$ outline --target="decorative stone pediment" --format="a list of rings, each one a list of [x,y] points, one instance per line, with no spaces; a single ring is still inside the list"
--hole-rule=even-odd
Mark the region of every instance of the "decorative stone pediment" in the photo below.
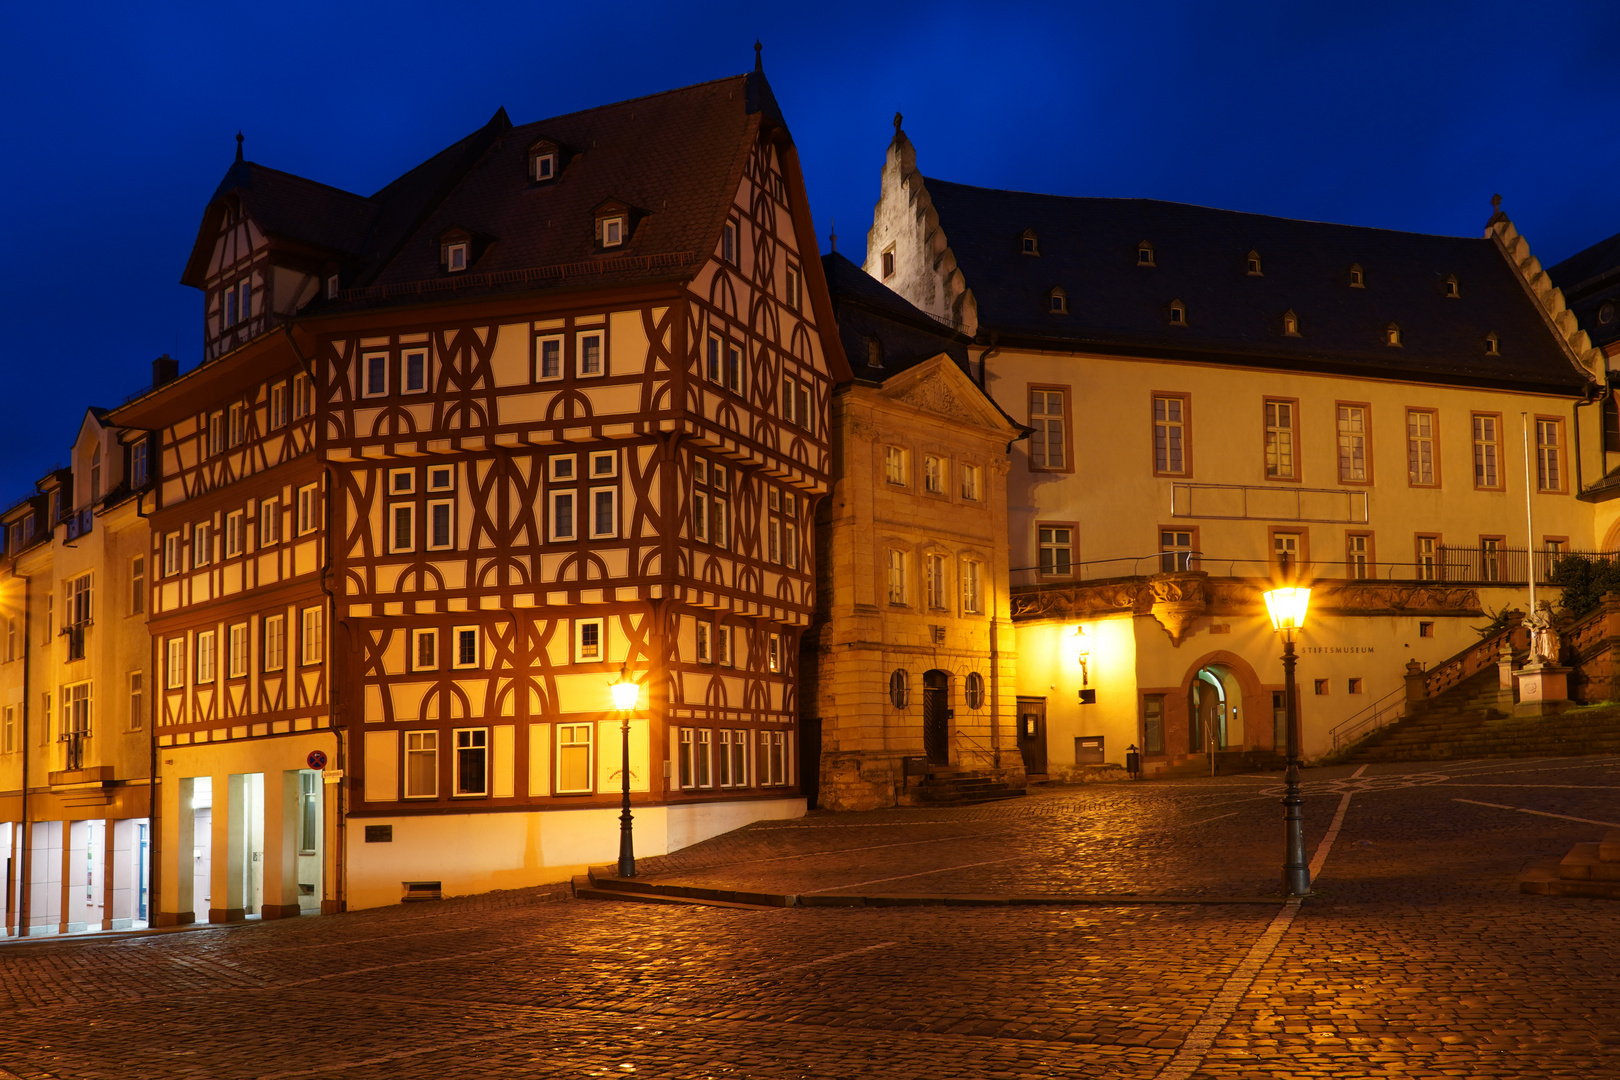
[[[1184,571],[1152,577],[1147,583],[1147,592],[1150,598],[1150,613],[1169,635],[1173,645],[1178,648],[1189,632],[1194,621],[1206,613],[1208,605],[1207,574],[1201,571]]]
[[[948,355],[941,353],[886,379],[880,392],[887,399],[943,418],[957,425],[965,424],[990,429],[1015,438],[1020,430],[996,407]]]

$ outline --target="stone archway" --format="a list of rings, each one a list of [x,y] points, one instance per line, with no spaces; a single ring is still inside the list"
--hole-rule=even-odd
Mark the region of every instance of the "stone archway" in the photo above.
[[[1181,730],[1166,731],[1166,745],[1179,753],[1201,754],[1208,751],[1210,734],[1216,735],[1215,749],[1270,748],[1272,724],[1269,692],[1248,662],[1238,654],[1218,649],[1200,657],[1187,668],[1181,683],[1179,701],[1182,723],[1174,726]]]

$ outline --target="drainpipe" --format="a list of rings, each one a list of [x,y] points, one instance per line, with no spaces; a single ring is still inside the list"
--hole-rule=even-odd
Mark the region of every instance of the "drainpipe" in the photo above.
[[[22,754],[20,833],[22,842],[21,877],[18,899],[18,937],[26,937],[29,933],[29,899],[31,891],[32,846],[29,831],[29,777],[31,737],[30,724],[31,609],[30,594],[31,578],[23,576],[23,649]]]
[[[160,763],[156,734],[150,725],[147,729],[149,752],[149,827],[147,851],[148,865],[148,886],[147,919],[148,927],[156,926],[158,919],[158,905],[160,897],[161,843]],[[149,633],[149,653],[151,680],[147,698],[153,702],[158,702],[158,646]],[[149,516],[144,509],[144,500],[149,491],[137,491],[136,511],[138,518],[145,520]],[[156,564],[149,567],[147,581],[155,580]],[[156,710],[149,709],[149,716],[156,716]],[[149,432],[147,437],[155,440],[155,434]]]
[[[1612,391],[1606,380],[1594,396],[1590,390],[1583,395],[1583,399],[1575,403],[1572,411],[1575,452],[1575,491],[1577,495],[1584,492],[1580,431],[1580,410],[1582,406],[1599,405],[1609,397]],[[1600,465],[1605,463],[1603,456],[1608,448],[1603,445],[1603,430],[1600,422],[1599,437]]]
[[[992,612],[989,626],[990,640],[990,695],[991,743],[993,768],[1001,769],[1001,757],[999,729],[999,596],[992,580]],[[995,333],[991,331],[989,347],[980,354],[978,383],[982,393],[989,397],[987,386],[987,366],[989,358],[999,351]],[[1006,450],[1010,454],[1011,442]]]

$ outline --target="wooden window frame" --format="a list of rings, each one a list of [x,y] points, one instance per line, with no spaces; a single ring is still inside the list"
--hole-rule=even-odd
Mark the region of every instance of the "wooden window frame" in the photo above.
[[[972,463],[960,463],[958,469],[960,499],[965,502],[984,503],[984,477],[983,466]],[[969,482],[971,478],[973,494],[969,494]]]
[[[195,685],[206,685],[215,683],[218,674],[217,633],[214,629],[198,631],[194,641],[194,677]]]
[[[948,609],[950,596],[947,567],[950,560],[946,553],[934,549],[923,552],[922,564],[925,608],[930,611],[943,611]]]
[[[924,452],[923,493],[938,498],[947,498],[949,493],[949,459],[945,456]],[[930,463],[935,467],[932,479],[937,480],[937,486],[930,483]]]
[[[885,443],[883,458],[883,473],[885,486],[901,488],[910,488],[910,449]],[[891,451],[899,464],[899,479],[895,479],[890,470]]]
[[[566,335],[559,332],[534,333],[531,340],[532,380],[537,383],[560,381],[564,379],[567,371]],[[555,345],[555,370],[549,375],[546,371],[546,349],[548,345]]]
[[[441,670],[438,641],[439,631],[437,627],[427,627],[425,628],[413,628],[410,632],[410,646],[409,667],[412,672],[428,672]],[[433,658],[431,663],[424,665],[421,661],[421,647],[424,640],[431,642]]]
[[[165,688],[169,690],[184,689],[187,684],[188,671],[187,658],[187,642],[184,636],[166,638]]]
[[[279,672],[285,670],[287,657],[286,652],[287,639],[286,628],[286,615],[282,612],[264,617],[261,626],[261,637],[259,649],[262,672]],[[273,643],[276,649],[276,655],[272,658],[270,650]]]
[[[1443,538],[1441,533],[1414,533],[1414,547],[1413,580],[1426,581],[1442,581],[1445,577],[1445,569],[1442,552]],[[1422,559],[1423,555],[1422,543],[1425,539],[1433,541],[1434,572],[1432,576],[1424,576]]]
[[[1403,417],[1407,446],[1408,476],[1408,486],[1414,488],[1437,489],[1442,486],[1440,421],[1439,410],[1433,407],[1415,406],[1406,406]],[[1429,482],[1414,481],[1411,466],[1411,460],[1414,437],[1411,433],[1411,418],[1414,414],[1424,414],[1430,417],[1430,434],[1433,480]]]
[[[1150,426],[1149,455],[1152,475],[1158,477],[1188,479],[1194,475],[1192,443],[1191,392],[1167,391],[1150,391]],[[1157,448],[1157,404],[1160,399],[1176,399],[1182,401],[1182,418],[1179,422],[1181,430],[1183,467],[1181,471],[1162,470],[1158,467]]]
[[[1073,580],[1076,576],[1076,569],[1079,564],[1077,556],[1079,547],[1078,536],[1078,523],[1074,521],[1055,521],[1041,520],[1034,523],[1034,534],[1036,541],[1036,553],[1035,566],[1038,580],[1049,581]],[[1041,553],[1043,549],[1040,538],[1040,530],[1047,529],[1066,529],[1069,533],[1069,542],[1067,546],[1069,553],[1069,568],[1067,573],[1048,573],[1042,569]]]
[[[910,553],[903,548],[887,547],[887,557],[885,561],[885,585],[884,592],[889,607],[910,607]],[[898,584],[898,600],[896,597]]]
[[[373,350],[362,353],[360,367],[360,399],[373,399],[389,396],[392,364],[389,352]],[[380,361],[381,369],[381,389],[376,388],[371,380],[372,361]]]
[[[588,538],[593,540],[606,539],[618,539],[620,534],[619,509],[619,489],[617,485],[591,487],[589,491],[588,526],[587,532]],[[609,495],[611,502],[611,527],[606,530],[598,530],[598,514],[599,498],[603,495]]]
[[[985,560],[972,556],[962,556],[958,561],[959,594],[960,613],[965,616],[979,616],[984,614]],[[968,591],[971,583],[972,594]]]
[[[321,524],[321,506],[319,484],[312,483],[300,486],[297,490],[297,519],[295,523],[297,536],[303,536],[319,531]]]
[[[1474,490],[1504,492],[1506,473],[1503,450],[1504,444],[1503,435],[1504,431],[1503,413],[1471,410],[1469,415],[1470,431],[1470,472],[1472,477]],[[1492,485],[1481,483],[1477,464],[1476,452],[1482,441],[1475,437],[1475,420],[1480,418],[1489,418],[1495,421],[1496,439],[1490,444],[1495,447],[1496,484]]]
[[[790,259],[786,264],[784,280],[784,294],[786,306],[795,311],[799,311],[802,304],[802,271],[798,264]]]
[[[1373,530],[1345,530],[1345,580],[1377,581],[1378,575],[1375,546],[1375,535]],[[1364,538],[1366,542],[1366,576],[1357,577],[1352,571],[1351,548],[1351,539],[1357,537]]]
[[[444,268],[447,273],[461,273],[466,271],[470,265],[470,244],[466,241],[455,241],[444,244]],[[456,257],[459,252],[460,258],[459,266]]]
[[[450,669],[459,671],[483,669],[483,635],[481,627],[475,623],[451,626],[450,647]],[[467,635],[471,635],[471,640],[474,654],[471,660],[464,659],[462,646]]]
[[[1156,529],[1157,548],[1159,560],[1158,573],[1196,571],[1201,569],[1201,557],[1197,554],[1192,554],[1184,571],[1173,570],[1169,571],[1164,570],[1164,555],[1175,553],[1164,548],[1163,533],[1180,533],[1184,532],[1189,534],[1189,547],[1195,552],[1200,551],[1200,526],[1161,525]]]
[[[1073,407],[1072,386],[1065,384],[1030,383],[1026,385],[1025,394],[1026,415],[1030,426],[1035,428],[1032,397],[1035,392],[1060,393],[1062,408],[1064,462],[1062,466],[1036,465],[1033,452],[1026,448],[1026,456],[1029,470],[1034,472],[1070,474],[1075,471]]]
[[[554,744],[553,748],[554,772],[552,790],[559,795],[589,795],[595,793],[597,764],[596,725],[592,723],[564,723],[555,724]],[[571,747],[586,746],[585,787],[564,789],[561,785],[562,768],[562,751],[565,745]],[[563,743],[564,733],[583,732],[584,740]]]
[[[400,369],[399,392],[403,395],[426,394],[432,389],[431,350],[424,344],[401,346],[400,353]],[[410,385],[410,361],[413,356],[420,356],[422,384],[420,388],[412,389]]]
[[[1508,536],[1504,534],[1479,534],[1476,549],[1480,556],[1480,567],[1481,583],[1488,585],[1506,585],[1510,580],[1505,576],[1505,564],[1501,561],[1502,555],[1507,549]],[[1486,576],[1487,550],[1486,545],[1487,541],[1496,542],[1495,552],[1497,572],[1494,578]]]
[[[1280,526],[1274,525],[1268,527],[1268,563],[1273,572],[1280,569],[1280,562],[1277,555],[1275,537],[1279,534],[1297,535],[1300,539],[1298,567],[1295,568],[1297,572],[1311,565],[1309,534],[1309,527],[1302,524]]]
[[[492,748],[489,727],[458,727],[452,729],[451,763],[452,769],[451,798],[490,798],[492,762]],[[461,756],[463,750],[483,750],[482,789],[474,791],[463,791],[461,779]],[[461,746],[462,735],[482,735],[482,745]]]
[[[439,731],[434,729],[406,731],[403,743],[404,751],[404,769],[401,781],[402,798],[406,800],[437,799],[439,784]],[[411,762],[413,754],[430,758],[433,767],[424,773],[432,779],[431,791],[411,791]],[[412,746],[412,737],[422,740],[420,745]],[[423,745],[430,741],[432,745]]]
[[[880,255],[880,262],[881,280],[886,281],[895,276],[897,269],[896,251],[895,246],[892,242]]]
[[[594,451],[587,454],[588,473],[586,479],[590,482],[612,479],[616,479],[619,474],[619,452],[615,450],[607,451]],[[609,466],[605,469],[599,467],[604,460]]]
[[[1359,487],[1372,487],[1375,481],[1372,407],[1370,402],[1339,400],[1334,403],[1334,431],[1335,473],[1338,484]],[[1342,408],[1361,409],[1363,419],[1361,436],[1365,470],[1365,480],[1347,479],[1344,474],[1344,463],[1339,443],[1340,433],[1338,411]]]
[[[242,509],[228,512],[225,516],[224,543],[224,558],[236,557],[246,553],[245,513]]]
[[[606,637],[607,623],[603,617],[573,619],[571,627],[573,662],[577,664],[607,663],[608,650]],[[596,645],[597,655],[593,657],[585,655],[584,630],[591,625],[596,628]]]
[[[1262,401],[1262,468],[1265,481],[1297,484],[1302,482],[1303,463],[1301,453],[1301,440],[1299,399],[1266,395]],[[1286,405],[1290,407],[1292,424],[1288,428],[1291,438],[1292,473],[1286,476],[1270,476],[1267,458],[1269,451],[1268,443],[1272,427],[1267,421],[1266,412],[1269,405]]]
[[[424,532],[422,538],[424,551],[443,551],[456,550],[456,499],[427,499],[424,509]],[[447,539],[445,543],[436,543],[434,538],[435,520],[435,511],[442,507],[445,508],[448,520]]]
[[[413,468],[389,469],[387,475],[387,486],[384,495],[391,498],[406,495],[414,495],[416,491],[416,470]]]
[[[416,504],[412,502],[397,502],[388,504],[386,531],[386,550],[391,554],[410,553],[415,551],[416,544],[415,519]],[[407,538],[404,544],[399,543],[399,520],[402,513],[407,522]]]
[[[259,535],[259,547],[264,548],[281,542],[280,498],[260,500],[256,513]]]
[[[248,622],[228,624],[226,631],[226,679],[243,679],[248,677],[251,669],[251,657],[252,649]]]
[[[1567,452],[1566,426],[1564,417],[1551,414],[1532,414],[1531,421],[1535,426],[1533,445],[1535,453],[1536,487],[1536,494],[1567,494],[1569,490]],[[1540,424],[1551,423],[1556,426],[1558,442],[1555,448],[1557,457],[1558,485],[1554,487],[1542,487],[1542,448]]]
[[[609,373],[607,328],[604,326],[578,330],[575,334],[575,377],[581,379],[606,377]],[[586,340],[596,337],[598,350],[598,371],[588,371],[585,366],[587,353]]]
[[[316,666],[322,664],[325,658],[325,641],[324,608],[316,605],[299,609],[299,666]],[[309,630],[312,624],[316,627],[316,633],[312,635]],[[313,611],[314,619],[309,618]],[[315,639],[312,647],[311,638]]]

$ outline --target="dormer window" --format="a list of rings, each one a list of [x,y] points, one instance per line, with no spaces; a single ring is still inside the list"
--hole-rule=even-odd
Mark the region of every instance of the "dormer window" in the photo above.
[[[881,339],[875,335],[869,335],[866,342],[866,350],[867,354],[866,361],[869,368],[879,369],[883,367],[883,348]]]
[[[531,178],[537,182],[545,182],[555,178],[557,170],[557,154],[553,151],[535,153],[531,158]]]
[[[605,248],[621,246],[625,239],[625,218],[621,215],[601,218],[599,225],[599,234],[601,246]]]
[[[1485,337],[1485,354],[1494,356],[1500,355],[1499,346],[1499,336],[1494,332],[1489,332]]]
[[[1185,304],[1178,299],[1171,301],[1168,310],[1169,320],[1172,325],[1183,326],[1187,323]]]
[[[1251,250],[1246,257],[1246,273],[1250,276],[1263,276],[1260,257],[1257,252]]]
[[[1460,294],[1458,280],[1454,275],[1449,275],[1442,280],[1442,289],[1443,295],[1449,298],[1459,298]]]
[[[326,299],[335,299],[339,291],[340,277],[335,273],[328,276],[326,280]]]
[[[1022,234],[1021,241],[1021,250],[1023,254],[1028,255],[1036,256],[1040,255],[1037,236],[1033,230],[1027,230]]]
[[[1156,265],[1154,248],[1150,242],[1144,240],[1138,245],[1137,252],[1137,265],[1142,266],[1152,266]]]
[[[1286,336],[1300,336],[1299,323],[1297,315],[1290,309],[1282,316],[1283,331]]]
[[[1402,345],[1402,332],[1398,324],[1392,322],[1387,326],[1385,331],[1386,337],[1386,344],[1389,346],[1398,347]]]
[[[1356,288],[1365,288],[1363,269],[1357,264],[1353,264],[1349,271],[1349,282],[1351,287]]]
[[[1058,287],[1050,290],[1048,302],[1049,312],[1057,314],[1066,314],[1068,311],[1066,293],[1062,288]]]
[[[444,264],[447,271],[453,273],[465,271],[469,265],[470,255],[470,244],[465,241],[457,241],[446,244],[444,251]]]

